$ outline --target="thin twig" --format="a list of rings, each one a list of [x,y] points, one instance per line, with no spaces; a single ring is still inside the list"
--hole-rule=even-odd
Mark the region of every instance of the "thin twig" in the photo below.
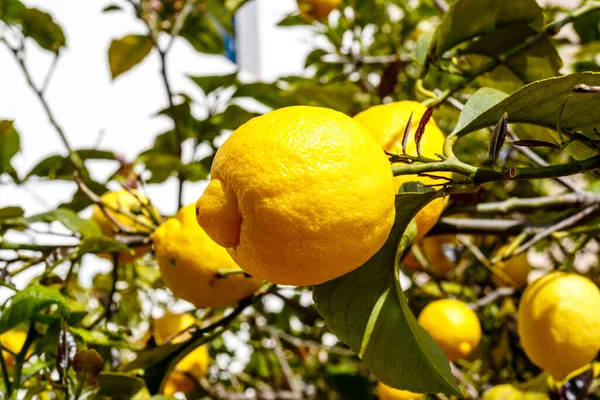
[[[517,290],[513,287],[501,287],[503,288],[498,288],[494,290],[488,294],[477,301],[467,305],[472,309],[478,309],[494,302],[500,298],[505,297],[512,296]]]
[[[284,350],[276,330],[270,332],[271,337],[275,343],[274,351],[277,358],[281,367],[283,373],[288,383],[289,387],[294,395],[294,400],[301,400],[303,397],[300,388],[299,388],[292,370],[286,358]]]
[[[585,219],[600,211],[600,204],[595,204],[587,207],[575,214],[539,232],[531,239],[518,248],[513,254],[513,256],[517,256],[528,250],[531,247],[541,240],[542,240],[556,232],[568,229]]]

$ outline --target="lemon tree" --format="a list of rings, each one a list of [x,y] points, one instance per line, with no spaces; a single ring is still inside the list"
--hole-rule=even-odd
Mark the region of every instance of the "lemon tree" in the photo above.
[[[89,24],[75,24],[53,3],[39,8],[21,0],[4,0],[0,5],[1,79],[10,79],[35,96],[6,96],[12,104],[0,117],[0,397],[10,399],[325,399],[586,399],[599,397],[600,307],[598,241],[600,206],[600,125],[599,2],[507,2],[503,0],[403,1],[298,0],[277,26],[277,35],[292,27],[310,41],[301,76],[284,76],[269,82],[250,80],[242,67],[224,74],[178,76],[179,48],[232,61],[237,24],[250,7],[275,7],[267,2],[210,0],[118,0],[104,5],[106,24],[127,19],[138,27],[111,40],[106,47],[90,46],[96,56],[106,58],[106,75],[86,74],[92,88],[109,77],[119,86],[136,76],[165,88],[165,97],[145,104],[165,104],[164,108],[144,111],[162,121],[135,129],[137,149],[126,149],[105,139],[86,144],[64,110],[80,110],[90,99],[57,97],[54,76],[64,76],[63,57],[84,57],[80,47],[70,45],[72,35],[85,38]],[[62,151],[31,161],[31,140],[50,140],[10,113],[24,107],[45,114],[38,122],[54,132]],[[137,66],[152,59],[157,75],[140,74]],[[90,117],[90,132],[102,128]],[[130,110],[120,110],[120,118],[130,119]],[[287,57],[286,49],[274,49],[278,57]],[[52,66],[46,76],[41,73],[46,61]],[[13,192],[33,197],[27,203]]]

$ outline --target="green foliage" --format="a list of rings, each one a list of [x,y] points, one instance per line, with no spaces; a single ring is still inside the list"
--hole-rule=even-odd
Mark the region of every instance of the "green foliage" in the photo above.
[[[150,37],[141,35],[127,35],[119,39],[112,40],[108,53],[108,60],[111,74],[113,79],[132,68],[144,60],[151,51],[153,47],[153,42]]]

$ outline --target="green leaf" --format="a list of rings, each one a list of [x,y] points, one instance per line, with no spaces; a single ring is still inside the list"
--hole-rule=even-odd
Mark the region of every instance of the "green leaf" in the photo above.
[[[229,87],[236,83],[237,73],[225,75],[203,76],[195,76],[197,77],[190,76],[193,82],[200,87],[205,94],[211,93],[220,88]]]
[[[561,141],[556,130],[559,115],[565,101],[569,98],[563,113],[561,123],[561,131],[569,130],[580,131],[591,139],[596,139],[594,129],[600,126],[600,115],[597,111],[600,106],[600,96],[592,93],[574,93],[572,89],[579,84],[594,86],[600,86],[600,73],[576,73],[565,76],[538,81],[526,86],[507,97],[503,98],[498,91],[492,92],[488,89],[484,92],[478,91],[467,103],[459,118],[459,121],[453,133],[461,137],[469,133],[495,124],[506,111],[508,115],[508,121],[512,124],[519,123],[535,125],[547,128],[552,137],[534,137],[531,139],[544,140],[550,142]],[[583,159],[595,155],[596,151],[579,142],[575,142],[567,147],[567,152],[577,159]],[[493,96],[487,95],[494,92]]]
[[[142,392],[147,390],[143,379],[133,375],[116,372],[102,372],[97,378],[99,389],[97,395],[117,399],[130,399]]]
[[[313,65],[320,63],[322,61],[322,57],[328,54],[329,53],[325,50],[320,48],[317,48],[310,53],[306,56],[304,68],[308,68]]]
[[[39,322],[58,321],[64,316],[68,315],[70,311],[67,301],[58,290],[49,288],[41,285],[33,284],[14,295],[11,299],[10,305],[4,310],[0,316],[0,334],[9,330],[24,322],[28,322],[35,321]],[[52,305],[56,305],[57,309],[51,314],[46,313],[45,310]]]
[[[596,41],[600,40],[600,31],[599,27],[600,21],[600,11],[595,11],[579,16],[573,23],[573,27],[576,32],[579,36],[581,44],[585,44]]]
[[[303,25],[312,25],[311,22],[304,18],[298,14],[290,14],[283,18],[277,25],[277,26],[284,27],[289,27]]]
[[[39,222],[50,223],[56,221],[62,223],[65,227],[73,232],[80,233],[84,238],[91,237],[102,236],[100,229],[96,223],[90,220],[81,218],[77,213],[69,209],[63,208],[57,208],[57,209],[47,212],[39,214],[26,218],[25,221],[28,224]]]
[[[406,251],[416,234],[416,225],[410,221],[422,207],[441,194],[435,191],[420,194],[410,193],[396,195],[396,219],[388,239],[383,248],[361,267],[339,278],[314,287],[313,296],[318,310],[333,333],[353,349],[377,379],[393,387],[420,393],[444,393],[462,396],[450,371],[449,363],[438,345],[419,325],[409,308],[395,276],[396,260]]]
[[[0,4],[0,19],[10,25],[20,23],[22,14],[27,9],[20,0],[3,0]]]
[[[24,210],[20,207],[14,206],[10,206],[8,207],[0,208],[0,221],[9,219],[22,217],[24,214]]]
[[[22,13],[20,22],[22,26],[23,34],[25,37],[29,37],[35,40],[42,48],[53,52],[57,54],[61,48],[66,45],[66,39],[63,31],[60,25],[55,22],[50,14],[46,13],[35,8],[25,9]]]
[[[180,36],[187,40],[194,48],[198,52],[210,54],[223,54],[225,51],[224,41],[218,23],[211,17],[205,13],[201,12],[196,12],[189,16],[185,24],[180,33]]]
[[[422,66],[426,63],[428,50],[430,48],[432,41],[434,37],[434,32],[430,31],[426,31],[421,34],[417,40],[415,50],[415,57]]]
[[[102,12],[105,13],[113,11],[122,11],[122,9],[119,5],[113,4],[111,4],[103,8]]]
[[[13,121],[5,120],[0,120],[0,175],[5,172],[9,172],[13,171],[11,164],[12,159],[20,150],[20,136],[13,126]]]
[[[246,97],[254,99],[268,107],[275,109],[297,104],[293,101],[283,97],[283,91],[278,87],[276,83],[257,82],[240,85],[232,97]]]
[[[94,236],[83,239],[79,247],[78,253],[79,257],[85,254],[92,253],[100,253],[107,252],[105,253],[120,252],[129,253],[133,254],[133,250],[128,247],[124,244],[116,240],[109,237],[103,236]]]
[[[41,161],[35,166],[32,169],[27,175],[25,179],[27,179],[33,176],[46,177],[50,179],[60,179],[71,180],[74,170],[72,164],[67,157],[65,157],[58,155],[53,155]]]
[[[108,51],[108,60],[111,73],[113,79],[132,68],[144,60],[151,51],[153,47],[153,43],[150,37],[142,35],[127,35],[119,39],[115,39],[112,41]]]
[[[84,381],[90,385],[95,385],[98,377],[102,370],[104,365],[104,360],[96,350],[92,349],[85,349],[76,353],[73,360],[72,365],[78,379]]]
[[[542,10],[535,0],[521,0],[508,5],[505,0],[459,0],[451,6],[436,29],[429,51],[429,60],[437,60],[447,51],[459,44],[474,38],[508,26],[527,24],[534,30],[540,32],[543,26],[543,17]]]
[[[550,39],[545,37],[525,51],[520,52],[504,60],[503,65],[510,69],[512,73],[524,83],[530,83],[534,81],[557,76],[562,65],[562,61]],[[471,43],[465,48],[459,51],[459,54],[477,54],[486,56],[492,59],[504,54],[530,37],[536,34],[535,30],[526,25],[517,25],[503,28],[493,32]]]
[[[218,127],[218,129],[230,130],[234,130],[260,114],[250,112],[235,104],[231,104],[223,113],[219,114],[213,116],[211,122]]]

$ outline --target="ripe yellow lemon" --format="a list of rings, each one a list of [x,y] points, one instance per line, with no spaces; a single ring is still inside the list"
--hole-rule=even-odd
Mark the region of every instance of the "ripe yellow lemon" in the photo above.
[[[328,15],[342,3],[342,0],[297,0],[298,7],[301,15],[304,19],[311,21],[315,20],[319,21],[323,21],[327,19]]]
[[[15,354],[20,352],[26,340],[27,335],[25,331],[10,330],[0,335],[0,343],[2,347],[7,349]],[[15,363],[15,357],[7,351],[2,351],[2,356],[8,368],[14,367]]]
[[[407,391],[395,389],[388,386],[378,381],[377,388],[377,392],[379,400],[416,400],[422,398],[423,396],[422,394],[418,394]]]
[[[432,273],[437,276],[443,276],[455,268],[454,262],[450,260],[444,251],[444,247],[451,244],[456,243],[456,236],[452,235],[436,235],[434,236],[428,236],[424,238],[417,244],[430,263]],[[422,270],[422,267],[415,257],[410,252],[403,260],[405,266],[410,269],[415,271]]]
[[[163,390],[164,394],[171,395],[177,392],[188,392],[194,389],[197,385],[190,376],[198,379],[204,376],[208,370],[209,358],[208,350],[206,346],[200,346],[187,355],[176,365],[174,370],[165,383]],[[153,324],[153,335],[158,346],[168,342],[173,343],[180,343],[190,338],[189,334],[176,335],[186,329],[194,325],[196,321],[194,317],[188,314],[180,314],[166,313],[163,317],[156,319]]]
[[[504,287],[509,284],[518,288],[524,287],[527,283],[529,274],[532,268],[528,261],[527,254],[522,252],[520,255],[499,262],[494,265],[494,268],[500,272],[503,279],[505,274],[508,282],[506,282],[494,273],[492,280],[498,287]],[[509,245],[505,245],[498,252],[500,255]]]
[[[523,349],[532,362],[550,373],[555,380],[560,381],[574,370],[584,366],[594,359],[600,349],[600,290],[591,280],[578,274],[555,272],[546,275],[531,283],[524,292],[519,305],[518,314],[518,331]]]
[[[218,271],[242,271],[233,260],[225,248],[220,246],[211,239],[197,223],[195,203],[182,207],[175,218],[170,218],[159,226],[155,232],[153,240],[156,258],[165,284],[177,296],[192,303],[197,307],[227,306],[232,305],[249,296],[258,289],[262,282],[257,279],[247,277],[242,273],[217,276]]]
[[[419,316],[418,321],[423,328],[427,331],[440,346],[449,360],[453,362],[469,355],[479,344],[481,337],[481,328],[479,320],[475,312],[468,307],[465,303],[455,299],[443,299],[434,301],[429,304],[424,308]]]
[[[406,148],[406,154],[417,157],[416,144],[414,137],[420,120],[427,108],[419,103],[412,101],[401,101],[382,105],[374,106],[356,115],[354,119],[362,124],[371,132],[386,151],[390,153],[402,154],[402,141],[411,113],[413,114],[409,136]],[[438,221],[445,207],[445,199],[436,199],[419,211],[415,218],[418,228],[417,241],[424,237]],[[437,159],[436,154],[441,154],[445,138],[443,133],[437,126],[434,120],[430,118],[420,142],[421,154],[425,157]],[[400,190],[402,184],[413,181],[418,181],[425,185],[431,185],[445,183],[445,179],[436,179],[414,175],[403,175],[394,177],[396,191]],[[452,174],[448,172],[431,173],[431,175],[450,178]]]
[[[101,196],[102,203],[106,205],[105,211],[109,214],[121,225],[134,231],[143,232],[150,232],[153,224],[153,218],[159,220],[160,215],[145,196],[132,189],[133,194],[123,188],[123,190],[114,192],[108,192]],[[111,220],[106,215],[99,206],[94,205],[91,219],[96,222],[105,236],[114,237],[116,228]],[[141,257],[151,250],[151,245],[133,247],[134,254],[122,253],[119,256],[119,263],[127,263]],[[112,259],[110,254],[101,253],[99,255],[105,258]]]
[[[236,130],[216,153],[211,172],[211,182],[197,204],[197,220],[211,238],[228,250],[238,265],[252,276],[275,283],[299,286],[317,284],[339,277],[361,266],[383,246],[394,222],[394,188],[390,165],[381,147],[363,126],[344,114],[326,108],[302,106],[295,106],[277,110],[253,119]]]

